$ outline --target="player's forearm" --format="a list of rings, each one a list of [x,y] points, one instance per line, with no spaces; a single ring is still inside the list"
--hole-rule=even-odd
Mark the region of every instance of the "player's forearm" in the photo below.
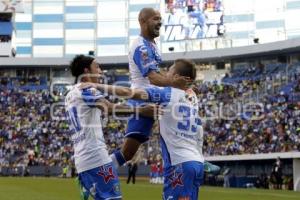
[[[110,95],[120,96],[121,97],[125,98],[130,96],[131,94],[131,89],[126,87],[118,86],[109,85],[103,84],[97,84],[97,89],[101,91]]]
[[[170,86],[172,86],[173,83],[172,80],[171,80],[165,76],[162,75],[162,74],[155,72],[151,72],[153,73],[150,73],[148,77],[150,81],[151,84],[154,85],[161,87]]]
[[[127,99],[148,100],[148,93],[145,91],[141,89],[131,89],[127,87],[118,86],[106,85],[102,84],[98,84],[97,87],[97,89],[104,92],[109,94]]]
[[[110,108],[111,112],[109,113],[113,113],[119,115],[127,115],[134,114],[136,112],[136,108],[123,104],[114,104],[114,106],[111,110]]]
[[[139,115],[139,114],[146,117],[153,117],[154,115],[154,108],[151,109],[150,106],[137,107],[129,106],[125,104],[112,104],[112,107],[108,109],[109,113],[109,114],[122,115],[129,115],[134,114]]]

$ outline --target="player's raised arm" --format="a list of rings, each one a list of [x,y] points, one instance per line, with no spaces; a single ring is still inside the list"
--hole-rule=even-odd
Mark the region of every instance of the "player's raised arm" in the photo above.
[[[150,81],[151,84],[154,85],[162,87],[173,86],[171,87],[181,88],[186,86],[189,84],[190,80],[184,77],[175,77],[171,79],[158,72],[152,71],[148,74],[148,77]]]
[[[131,89],[127,87],[117,86],[101,84],[89,83],[81,83],[80,87],[83,88],[87,88],[91,87],[101,91],[101,92],[120,97],[127,99],[145,100],[146,102],[149,98],[149,96],[146,90],[142,89]]]
[[[169,101],[171,96],[171,88],[169,87],[165,87],[161,88],[157,87],[153,87],[145,89],[131,89],[127,87],[108,85],[103,84],[87,83],[81,83],[80,87],[83,88],[92,87],[105,93],[127,99],[131,99],[142,100],[155,103],[165,103]]]
[[[95,104],[96,107],[100,109],[107,115],[114,113],[116,114],[127,115],[135,113],[135,112],[134,108],[124,104],[116,104],[112,103],[109,101],[105,99],[100,99],[102,100],[98,100]]]

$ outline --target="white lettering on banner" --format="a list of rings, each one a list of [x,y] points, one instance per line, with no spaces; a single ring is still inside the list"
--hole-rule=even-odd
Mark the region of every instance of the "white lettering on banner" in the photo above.
[[[197,39],[213,37],[217,37],[218,35],[218,29],[222,24],[222,17],[223,13],[221,12],[206,12],[207,18],[204,26],[200,26],[200,24],[193,24],[190,26],[186,26],[182,24],[175,24],[165,25],[164,40],[165,41],[177,41],[187,39]]]
[[[167,25],[166,27],[166,31],[164,35],[165,35],[165,41],[170,41],[183,40],[185,36],[184,30],[182,25]]]

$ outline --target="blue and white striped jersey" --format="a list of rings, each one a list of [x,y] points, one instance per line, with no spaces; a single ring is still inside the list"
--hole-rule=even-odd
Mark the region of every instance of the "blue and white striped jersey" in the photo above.
[[[95,102],[104,97],[99,91],[93,88],[81,89],[76,85],[74,85],[67,95],[65,99],[65,106],[70,124],[70,126],[73,130],[73,134],[71,135],[71,139],[73,143],[74,151],[75,165],[78,173],[92,169],[106,164],[112,161],[109,156],[103,135],[102,127],[101,122],[101,110],[95,107]]]
[[[139,36],[133,43],[129,52],[128,59],[129,57],[129,67],[131,83],[131,87],[134,88],[146,88],[150,86],[150,82],[147,76],[150,71],[159,71],[159,64],[162,62],[160,53],[156,44],[147,40],[141,36]]]
[[[158,103],[164,106],[164,112],[159,121],[160,125],[161,142],[162,152],[165,167],[176,165],[183,162],[192,161],[204,162],[204,158],[202,154],[203,135],[203,131],[200,118],[199,117],[198,99],[193,90],[189,89],[185,91],[179,89],[168,87],[152,87],[146,89],[150,97],[149,101]]]

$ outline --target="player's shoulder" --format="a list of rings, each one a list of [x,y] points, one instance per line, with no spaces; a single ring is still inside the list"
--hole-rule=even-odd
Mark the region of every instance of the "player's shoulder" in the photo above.
[[[66,103],[70,102],[68,103],[72,102],[80,96],[80,92],[79,88],[75,85],[73,85],[69,91],[67,93],[65,97],[65,101]]]
[[[184,98],[188,97],[192,97],[197,99],[197,96],[195,92],[191,89],[184,90],[176,88],[172,88],[172,92],[171,92],[173,95],[174,98],[175,96],[179,98],[185,97]]]
[[[131,45],[131,49],[135,49],[139,46],[143,44],[142,37],[139,36],[133,40]]]
[[[131,51],[134,52],[138,50],[142,51],[148,49],[149,47],[148,42],[141,36],[140,36],[134,40],[131,47]]]
[[[66,98],[82,98],[92,96],[96,96],[103,95],[100,91],[96,89],[91,87],[82,89],[78,86],[80,86],[80,84],[75,84],[77,85],[73,85],[71,89],[69,91],[66,96]]]
[[[103,93],[98,90],[94,88],[90,87],[91,88],[86,88],[81,90],[81,98],[82,98],[86,101],[97,100],[101,98],[103,98],[106,96]]]
[[[185,90],[179,89],[180,88],[171,87],[171,91],[172,93],[181,94],[185,94]]]

